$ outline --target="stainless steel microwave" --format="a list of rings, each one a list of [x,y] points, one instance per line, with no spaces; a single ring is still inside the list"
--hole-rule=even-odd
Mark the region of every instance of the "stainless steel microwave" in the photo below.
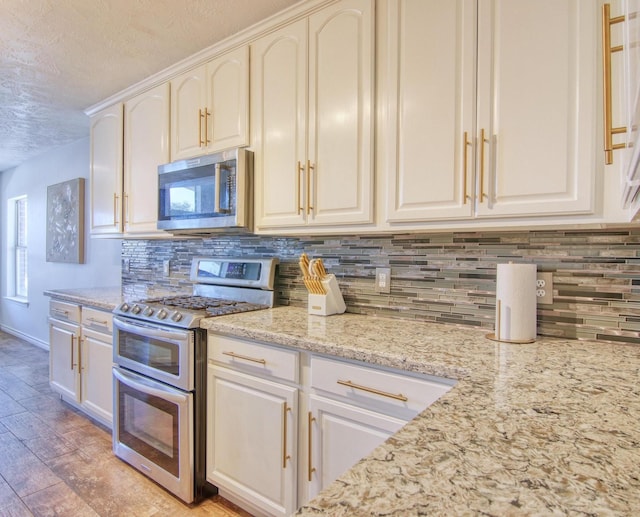
[[[244,149],[237,148],[218,153],[169,163],[158,167],[158,213],[157,228],[174,233],[206,233],[224,230],[252,230],[252,197],[253,187],[252,183],[253,153]]]

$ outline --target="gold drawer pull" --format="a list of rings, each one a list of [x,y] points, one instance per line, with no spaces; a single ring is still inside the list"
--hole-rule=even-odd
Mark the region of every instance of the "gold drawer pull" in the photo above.
[[[266,365],[266,360],[262,359],[257,359],[250,357],[234,353],[235,352],[222,352],[223,355],[226,355],[236,359],[240,359]]]
[[[88,317],[87,320],[92,323],[95,323],[101,325],[106,326],[108,325],[108,321],[106,320],[98,320],[92,317]]]
[[[368,392],[397,400],[404,401],[404,402],[408,401],[408,398],[402,394],[394,394],[367,387],[352,383],[350,380],[345,381],[339,380],[337,382],[338,384]]]
[[[51,312],[66,317],[70,316],[69,315],[69,311],[56,308],[51,308]]]

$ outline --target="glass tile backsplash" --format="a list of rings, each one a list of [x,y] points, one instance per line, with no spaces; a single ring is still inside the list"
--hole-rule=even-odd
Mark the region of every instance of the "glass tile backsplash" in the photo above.
[[[370,236],[282,237],[217,235],[207,238],[164,240],[125,240],[122,245],[123,285],[140,285],[190,293],[189,267],[194,256],[277,256],[281,261],[276,281],[277,304],[306,307],[306,291],[299,273],[298,257],[304,251],[312,258],[322,257],[328,272],[336,275],[349,312],[461,325],[490,329],[494,327],[496,264],[510,262],[536,263],[539,271],[553,273],[554,304],[538,306],[538,335],[632,343],[640,344],[640,228],[626,228],[619,230],[539,231],[376,235]],[[374,287],[375,270],[378,266],[391,268],[391,292],[387,294],[376,293]],[[170,265],[168,277],[162,272],[167,259]]]

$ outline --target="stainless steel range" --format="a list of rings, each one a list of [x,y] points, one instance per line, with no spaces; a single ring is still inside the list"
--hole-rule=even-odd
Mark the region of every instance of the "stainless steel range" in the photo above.
[[[198,327],[204,318],[273,307],[276,259],[195,258],[192,263],[190,279],[194,282],[193,294],[162,297],[123,303],[114,310],[114,421],[113,444],[114,453],[188,503],[199,500],[209,492],[205,479],[206,331]]]

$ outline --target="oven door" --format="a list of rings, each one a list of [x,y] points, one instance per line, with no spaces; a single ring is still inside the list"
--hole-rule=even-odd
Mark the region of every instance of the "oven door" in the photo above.
[[[124,460],[180,498],[187,503],[194,501],[194,450],[193,446],[194,424],[193,393],[181,391],[116,366],[113,368],[114,384],[114,413],[113,448],[115,455]]]
[[[187,391],[194,390],[194,349],[195,331],[189,330],[173,329],[161,326],[118,317],[114,317],[113,358],[114,362],[126,368]]]

